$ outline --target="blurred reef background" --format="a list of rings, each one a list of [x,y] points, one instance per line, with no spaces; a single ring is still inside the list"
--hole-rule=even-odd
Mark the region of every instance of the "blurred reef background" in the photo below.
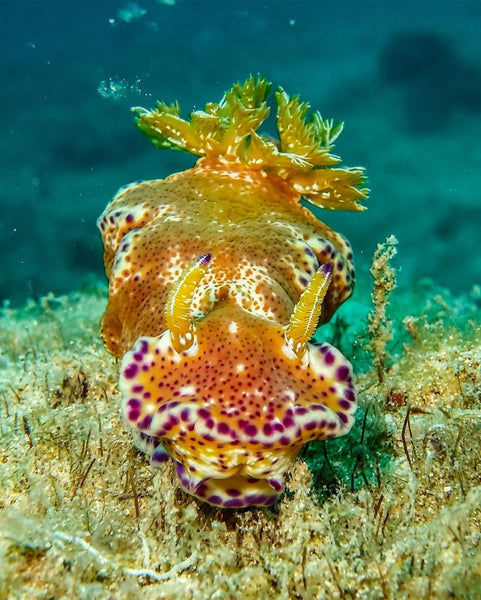
[[[38,1],[2,0],[0,10],[3,33],[0,40],[1,105],[0,242],[1,246],[0,297],[16,303],[51,292],[62,293],[74,290],[93,277],[102,278],[101,246],[94,222],[119,187],[131,181],[162,177],[193,164],[192,156],[158,151],[134,128],[130,106],[152,107],[156,100],[179,101],[184,113],[218,99],[233,82],[258,72],[291,94],[299,94],[324,116],[345,121],[345,129],[335,148],[346,165],[365,165],[372,194],[365,214],[325,213],[321,217],[336,230],[343,232],[353,245],[359,272],[367,272],[376,243],[393,233],[400,241],[399,285],[426,277],[464,292],[481,276],[481,256],[479,252],[481,168],[481,40],[479,33],[481,10],[480,2],[410,1],[205,1]]]
[[[479,198],[481,186],[481,3],[472,1],[190,1],[1,1],[1,35],[0,242],[0,568],[0,599],[243,599],[475,599],[481,588],[481,213]],[[191,156],[156,149],[135,129],[129,107],[179,100],[183,114],[220,98],[233,82],[258,72],[328,116],[346,123],[335,149],[346,165],[364,165],[371,193],[366,213],[318,212],[319,217],[353,243],[359,282],[354,296],[316,336],[335,344],[354,364],[360,409],[351,435],[325,443],[310,443],[295,466],[286,493],[273,509],[222,511],[202,504],[176,490],[169,465],[153,473],[145,456],[136,452],[120,418],[116,364],[100,343],[98,324],[107,300],[101,245],[95,221],[119,187],[132,181],[164,177],[194,164]]]

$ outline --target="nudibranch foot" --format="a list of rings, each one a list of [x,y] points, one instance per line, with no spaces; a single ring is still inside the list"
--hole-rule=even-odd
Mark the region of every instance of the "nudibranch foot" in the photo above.
[[[315,112],[307,119],[308,105],[278,89],[276,93],[278,142],[257,132],[269,113],[267,99],[271,86],[265,79],[251,77],[243,83],[235,83],[218,103],[210,103],[183,120],[178,104],[158,103],[154,110],[134,109],[137,126],[159,147],[187,151],[201,158],[192,168],[162,180],[137,182],[121,189],[98,221],[105,248],[104,260],[109,281],[109,302],[102,321],[102,337],[109,352],[122,359],[119,384],[125,421],[138,434],[137,446],[150,454],[153,467],[172,459],[180,486],[191,495],[218,507],[266,506],[275,502],[283,489],[286,474],[303,445],[311,440],[328,439],[349,433],[357,406],[350,362],[329,343],[311,343],[316,328],[326,322],[353,291],[354,279],[351,247],[345,238],[319,221],[301,201],[301,196],[317,207],[360,211],[366,194],[363,169],[343,167],[331,150],[343,127]]]

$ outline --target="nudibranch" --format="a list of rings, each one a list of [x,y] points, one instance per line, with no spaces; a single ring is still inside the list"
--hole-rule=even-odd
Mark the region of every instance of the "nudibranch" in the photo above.
[[[341,168],[331,149],[343,126],[314,113],[307,121],[308,105],[280,89],[276,92],[278,141],[257,132],[269,113],[267,99],[272,84],[252,77],[233,86],[218,103],[211,103],[182,120],[178,104],[158,103],[152,111],[134,107],[137,127],[158,147],[183,150],[201,157],[192,168],[160,180],[136,182],[120,189],[98,221],[105,249],[104,257],[109,286],[109,300],[101,325],[102,340],[113,355],[122,357],[119,383],[125,420],[137,432],[137,445],[150,454],[152,466],[172,458],[181,488],[203,501],[221,507],[265,506],[274,503],[284,487],[285,475],[302,446],[310,440],[334,438],[348,433],[353,423],[356,404],[351,365],[339,351],[327,343],[310,342],[318,325],[326,322],[353,291],[354,274],[350,243],[319,220],[299,200],[326,209],[362,210],[361,200],[367,196],[362,168]]]

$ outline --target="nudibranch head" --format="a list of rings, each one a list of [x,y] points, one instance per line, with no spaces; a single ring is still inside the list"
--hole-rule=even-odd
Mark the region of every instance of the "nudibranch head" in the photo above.
[[[284,486],[284,476],[302,445],[311,440],[334,438],[350,431],[356,408],[355,395],[351,379],[351,365],[338,350],[326,343],[319,345],[305,342],[320,315],[322,296],[329,281],[330,267],[325,265],[301,297],[288,326],[282,327],[276,323],[250,313],[230,302],[219,303],[205,318],[190,322],[190,341],[184,340],[184,349],[179,345],[178,336],[169,329],[159,336],[140,338],[122,360],[120,382],[125,420],[141,432],[143,440],[159,445],[153,450],[152,463],[165,459],[164,449],[174,461],[181,486],[188,492],[214,505],[229,507],[273,504]],[[179,283],[173,288],[167,305],[180,324],[189,304],[184,296],[193,293],[192,280],[200,277],[209,259],[204,255],[187,268]]]
[[[235,307],[220,306],[196,324],[196,341],[188,350],[178,353],[174,348],[169,330],[157,337],[141,338],[122,360],[120,385],[123,396],[123,409],[126,420],[146,436],[157,438],[175,462],[181,485],[187,491],[212,504],[228,507],[272,504],[284,487],[284,475],[301,446],[310,440],[333,438],[348,432],[352,424],[356,407],[354,390],[351,381],[351,366],[338,350],[326,343],[319,345],[307,344],[305,355],[300,359],[290,347],[280,327]]]

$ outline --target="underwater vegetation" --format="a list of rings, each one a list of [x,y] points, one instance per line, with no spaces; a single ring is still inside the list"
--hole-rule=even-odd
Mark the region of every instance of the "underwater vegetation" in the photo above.
[[[354,303],[348,303],[340,324],[329,325],[344,352],[351,348],[359,408],[352,434],[334,440],[311,442],[290,473],[281,499],[274,507],[228,510],[212,507],[177,489],[173,464],[167,463],[152,471],[124,427],[118,408],[120,400],[115,360],[106,353],[98,336],[98,323],[107,299],[103,287],[59,298],[50,296],[17,310],[3,308],[0,318],[0,562],[0,598],[170,599],[239,598],[443,598],[473,599],[481,583],[481,412],[480,299],[479,290],[460,298],[426,283],[406,292],[393,290],[387,309],[394,339],[387,343],[382,383],[365,347],[370,341],[366,306],[362,318]]]
[[[331,599],[476,598],[481,584],[481,289],[475,285],[469,294],[459,297],[426,281],[404,290],[396,289],[396,253],[403,253],[394,236],[379,244],[372,261],[371,305],[350,299],[308,342],[313,330],[301,319],[292,323],[292,311],[318,319],[318,306],[333,308],[319,318],[327,320],[343,298],[347,283],[331,287],[333,271],[323,266],[313,275],[316,301],[302,301],[310,285],[286,267],[292,287],[290,302],[274,326],[292,339],[291,355],[326,338],[340,350],[328,350],[345,366],[344,354],[352,361],[358,411],[349,436],[307,441],[285,474],[284,489],[271,506],[224,509],[202,501],[178,487],[178,473],[172,461],[160,462],[153,470],[133,444],[120,410],[125,381],[118,382],[118,358],[128,351],[120,370],[144,363],[145,351],[137,362],[129,349],[138,337],[156,334],[144,326],[157,327],[151,311],[139,326],[125,304],[107,309],[102,331],[113,356],[107,353],[97,332],[108,298],[102,285],[65,296],[50,295],[15,310],[4,304],[0,314],[0,599],[147,599]],[[207,255],[203,238],[194,246],[186,268],[174,261],[168,286],[162,292],[160,306],[167,306],[165,320],[176,348],[210,331],[203,331],[202,297],[192,293],[211,278],[216,253]],[[124,212],[126,225],[143,210],[141,201]],[[127,197],[152,185],[167,186],[169,179],[125,189]],[[326,228],[344,257],[343,238]],[[217,339],[230,334],[228,324],[217,331]],[[215,345],[211,335],[206,335],[206,353]],[[179,221],[173,218],[172,243],[177,239],[175,226]],[[360,172],[345,171],[359,183]],[[126,281],[120,268],[119,291]],[[328,292],[339,295],[330,305]],[[269,343],[267,352],[279,347]],[[163,133],[157,143],[166,144]]]
[[[359,211],[366,192],[362,168],[338,167],[340,160],[330,152],[343,127],[315,112],[306,120],[308,105],[279,88],[276,93],[278,142],[256,132],[270,113],[267,101],[272,85],[261,77],[234,84],[221,100],[191,113],[189,121],[181,118],[178,104],[157,103],[155,110],[135,109],[137,125],[158,147],[188,151],[201,157],[194,167],[161,180],[138,182],[122,187],[98,221],[105,247],[104,259],[109,282],[109,301],[102,323],[102,337],[109,352],[122,359],[119,384],[125,421],[137,431],[137,447],[149,451],[154,466],[172,458],[181,488],[211,504],[232,508],[272,505],[285,487],[285,475],[303,444],[314,439],[331,439],[350,432],[356,407],[350,362],[331,344],[311,342],[312,335],[352,293],[354,278],[351,247],[343,237],[322,223],[301,202],[301,196],[312,206]]]

